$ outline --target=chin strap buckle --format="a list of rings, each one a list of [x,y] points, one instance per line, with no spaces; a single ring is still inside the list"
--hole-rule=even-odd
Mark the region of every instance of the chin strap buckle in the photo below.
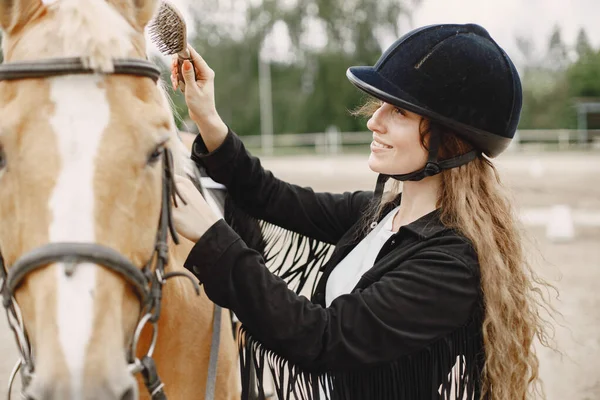
[[[441,172],[441,168],[437,162],[427,162],[427,163],[424,169],[424,174],[426,177],[431,176],[437,175]]]

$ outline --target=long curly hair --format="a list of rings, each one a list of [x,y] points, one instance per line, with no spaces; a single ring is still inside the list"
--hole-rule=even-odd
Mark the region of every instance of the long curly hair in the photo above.
[[[536,337],[542,345],[553,348],[554,327],[549,323],[555,310],[547,298],[548,289],[557,289],[536,274],[524,245],[526,238],[515,211],[508,191],[502,183],[494,164],[486,156],[481,155],[464,166],[442,171],[441,176],[441,188],[438,196],[437,207],[441,209],[441,221],[445,226],[455,229],[471,241],[479,258],[485,318],[482,326],[485,350],[485,361],[482,373],[482,388],[481,399],[502,400],[526,399],[530,394],[545,397],[539,374],[539,361],[533,345]],[[439,134],[441,138],[438,156],[441,161],[471,151],[472,146],[447,128],[424,119],[421,123],[421,144],[426,150],[429,134]],[[380,204],[375,204],[365,220],[365,228],[378,217],[386,202],[396,198],[399,185],[395,185],[396,189],[387,192]],[[371,99],[352,113],[356,116],[370,117],[382,103],[377,100]]]

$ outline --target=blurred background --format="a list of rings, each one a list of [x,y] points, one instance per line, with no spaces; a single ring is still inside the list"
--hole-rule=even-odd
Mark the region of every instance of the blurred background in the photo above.
[[[539,273],[556,286],[560,294],[548,293],[557,310],[554,343],[561,354],[536,344],[547,399],[558,400],[600,400],[600,168],[600,23],[600,2],[596,0],[528,0],[193,0],[172,0],[182,9],[189,23],[190,41],[216,73],[216,100],[219,113],[264,165],[280,178],[318,190],[335,191],[374,189],[376,176],[367,166],[371,136],[365,121],[349,114],[366,99],[345,77],[346,68],[353,65],[373,65],[388,45],[410,30],[427,24],[449,22],[482,24],[513,59],[521,76],[524,93],[524,106],[516,139],[510,149],[495,161],[504,182],[511,191],[528,237],[526,245]],[[180,129],[196,134],[195,124],[187,122],[187,112],[181,93],[172,93]],[[171,61],[148,48],[159,63]]]
[[[247,145],[268,153],[281,154],[285,147],[293,147],[296,154],[302,147],[318,146],[315,150],[351,150],[352,144],[364,144],[370,138],[357,134],[365,131],[365,121],[351,117],[348,111],[359,105],[364,96],[347,81],[345,71],[350,65],[373,65],[384,49],[404,33],[419,26],[441,22],[478,23],[484,26],[516,63],[522,78],[525,98],[519,133],[519,141],[553,144],[555,148],[576,144],[592,144],[600,128],[600,29],[596,18],[600,11],[600,2],[593,0],[574,0],[567,5],[559,0],[535,0],[524,2],[517,0],[212,0],[173,0],[181,9],[188,20],[190,41],[216,72],[216,92],[218,111],[235,132],[246,137]],[[185,125],[187,111],[178,91],[172,95],[180,115],[179,121],[181,128],[194,130],[193,124]],[[165,61],[150,45],[149,50],[161,64]]]
[[[374,189],[376,175],[367,166],[371,133],[366,130],[366,121],[349,115],[366,98],[346,80],[345,71],[351,65],[374,65],[383,50],[404,33],[419,26],[442,22],[482,24],[514,60],[522,79],[525,101],[517,137],[509,150],[495,161],[503,180],[511,190],[529,238],[527,245],[540,273],[558,287],[560,295],[549,293],[557,310],[555,343],[562,355],[537,345],[547,398],[554,400],[600,400],[600,175],[600,0],[501,0],[172,0],[182,11],[188,22],[189,40],[216,73],[216,97],[218,112],[254,154],[261,156],[264,165],[282,179],[321,190],[334,191]],[[182,95],[167,87],[175,105],[174,116],[187,141],[197,130],[189,120]],[[12,340],[0,340],[0,383],[5,382],[17,352]],[[149,44],[150,57],[162,67],[164,82],[169,82],[168,59]],[[0,317],[0,332],[7,332],[5,319]]]

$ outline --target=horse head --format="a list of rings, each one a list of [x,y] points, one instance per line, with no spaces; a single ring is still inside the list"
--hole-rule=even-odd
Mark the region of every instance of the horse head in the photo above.
[[[3,43],[5,63],[0,70],[0,250],[3,261],[0,288],[23,354],[22,371],[28,399],[137,399],[137,385],[133,374],[143,368],[132,353],[141,326],[157,321],[156,292],[150,291],[166,278],[156,271],[157,264],[164,263],[172,190],[169,174],[184,167],[183,145],[178,141],[169,102],[157,81],[159,73],[146,59],[145,26],[155,13],[156,0],[0,0],[0,24],[4,32]]]

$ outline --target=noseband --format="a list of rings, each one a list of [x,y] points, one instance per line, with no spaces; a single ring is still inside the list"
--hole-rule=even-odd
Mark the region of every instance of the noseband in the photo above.
[[[142,373],[146,387],[154,400],[166,399],[163,389],[163,385],[157,374],[155,365],[152,357],[157,339],[163,286],[167,279],[178,276],[188,277],[194,285],[196,292],[200,295],[200,288],[190,275],[183,272],[165,272],[165,268],[168,263],[168,237],[169,231],[174,241],[178,245],[178,236],[174,228],[171,211],[171,200],[177,206],[177,191],[173,177],[173,161],[171,151],[165,147],[163,151],[162,191],[161,208],[155,246],[152,256],[141,269],[113,248],[93,243],[50,243],[30,251],[17,260],[10,268],[6,268],[0,251],[0,293],[10,326],[15,336],[21,354],[21,358],[11,374],[8,391],[8,399],[10,399],[12,384],[17,373],[20,369],[23,389],[27,387],[33,377],[35,369],[33,352],[24,324],[20,309],[14,297],[14,293],[29,273],[53,263],[60,262],[66,264],[66,275],[73,275],[78,264],[86,262],[96,264],[117,273],[134,288],[142,306],[140,315],[127,356],[131,373]],[[84,74],[96,73],[79,58],[61,58],[30,62],[19,62],[0,64],[0,80],[14,80],[44,78],[61,75]],[[114,73],[149,78],[156,82],[160,76],[160,70],[151,62],[140,59],[114,59]],[[146,355],[141,358],[136,358],[136,350],[142,330],[146,324],[152,324],[152,341]]]

